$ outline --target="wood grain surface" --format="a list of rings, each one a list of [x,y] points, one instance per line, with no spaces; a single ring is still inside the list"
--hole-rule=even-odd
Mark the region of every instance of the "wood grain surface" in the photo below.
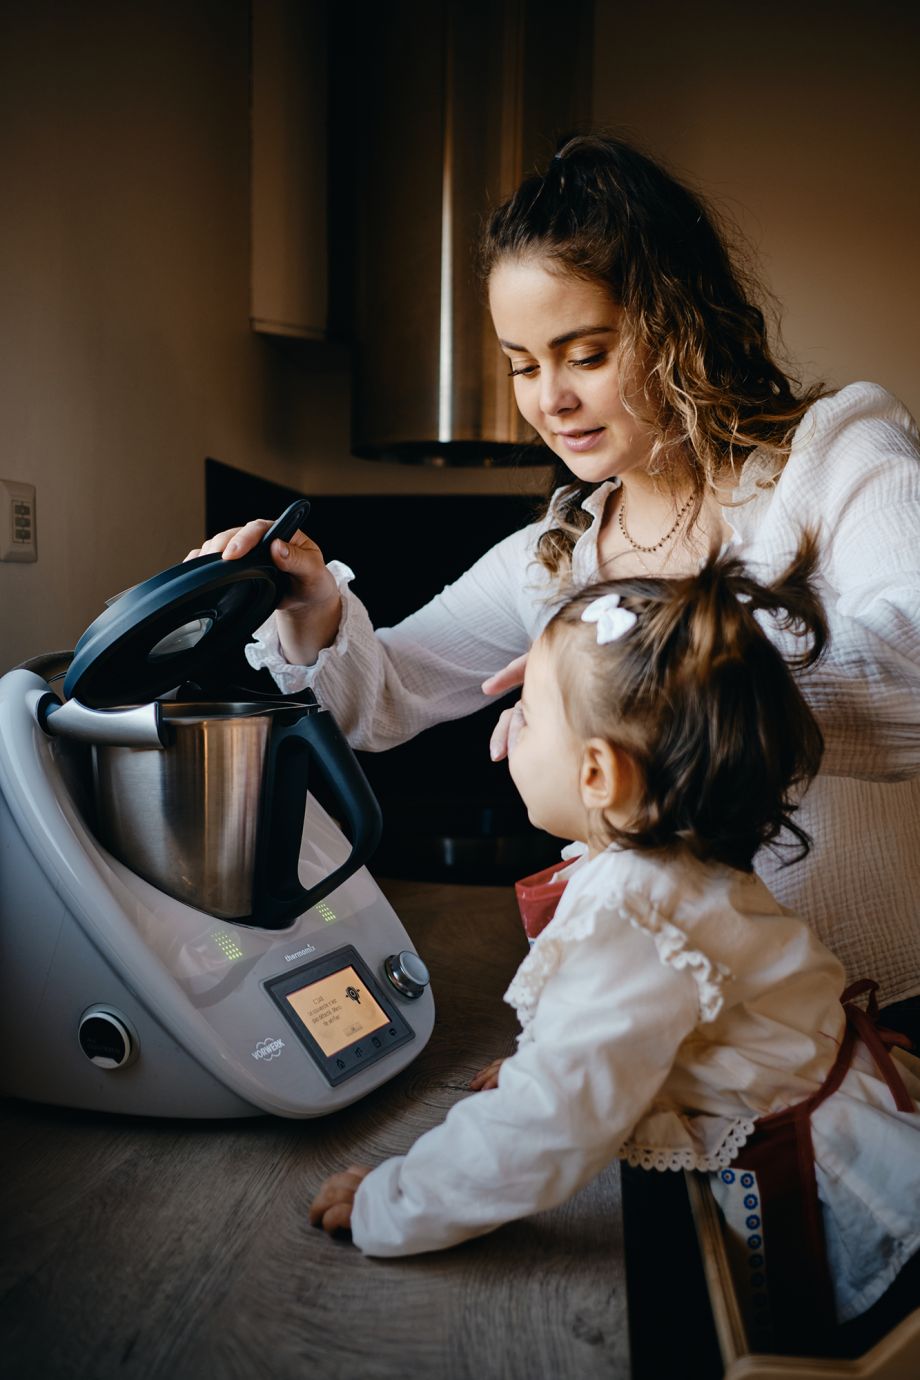
[[[517,1022],[500,998],[526,947],[510,889],[400,882],[382,883],[432,973],[439,1020],[430,1044],[409,1069],[356,1105],[323,1120],[163,1121],[67,1111],[12,1101],[0,1103],[3,1250],[0,1262],[0,1375],[11,1380],[189,1380],[207,1377],[278,1380],[493,1380],[617,1380],[630,1374],[618,1170],[613,1167],[567,1204],[447,1252],[400,1260],[373,1260],[309,1227],[305,1209],[323,1177],[352,1162],[374,1163],[405,1150],[462,1096],[474,1071],[512,1049]]]

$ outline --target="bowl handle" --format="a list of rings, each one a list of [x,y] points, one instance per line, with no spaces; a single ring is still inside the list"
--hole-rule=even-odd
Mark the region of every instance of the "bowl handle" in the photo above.
[[[381,809],[360,765],[330,712],[313,708],[306,712],[296,709],[276,715],[269,744],[263,779],[261,818],[259,822],[253,880],[253,912],[250,923],[268,929],[283,928],[338,887],[368,859],[379,843],[382,827]],[[345,862],[312,887],[303,888],[297,873],[310,776],[315,769],[332,792],[349,837],[351,851]]]

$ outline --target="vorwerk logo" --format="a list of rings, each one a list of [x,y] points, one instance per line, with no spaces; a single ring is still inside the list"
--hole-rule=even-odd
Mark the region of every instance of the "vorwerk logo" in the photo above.
[[[260,1041],[251,1053],[251,1057],[257,1060],[273,1059],[279,1056],[285,1046],[283,1041],[277,1038],[269,1037]]]

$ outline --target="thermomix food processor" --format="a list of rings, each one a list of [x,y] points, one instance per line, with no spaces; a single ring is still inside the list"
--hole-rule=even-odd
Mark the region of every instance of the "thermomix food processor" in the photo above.
[[[111,601],[71,652],[35,658],[0,678],[0,1026],[6,1051],[0,1088],[9,1095],[86,1109],[175,1117],[320,1116],[355,1101],[404,1068],[423,1048],[433,1028],[434,1008],[425,965],[366,866],[380,833],[380,807],[333,717],[311,695],[267,697],[213,686],[213,668],[267,618],[283,593],[285,578],[270,561],[271,542],[292,537],[310,507],[305,500],[291,505],[251,553],[237,561],[210,554],[174,566]]]

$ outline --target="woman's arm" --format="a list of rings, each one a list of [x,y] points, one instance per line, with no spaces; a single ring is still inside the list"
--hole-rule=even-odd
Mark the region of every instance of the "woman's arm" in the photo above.
[[[346,588],[352,572],[334,561],[327,567],[341,587],[342,616],[333,645],[320,651],[312,666],[291,666],[284,657],[273,618],[257,633],[257,643],[246,649],[252,666],[269,668],[283,692],[295,693],[309,686],[334,715],[354,748],[377,751],[396,745],[435,723],[462,717],[486,705],[481,682],[527,650],[541,623],[548,579],[530,562],[537,528],[528,527],[504,539],[426,605],[394,627],[375,631],[362,603]]]
[[[904,408],[884,389],[861,383],[819,402],[803,423],[801,444],[798,438],[754,547],[780,550],[790,551],[790,536],[808,525],[819,531],[821,588],[830,627],[829,649],[820,664],[801,675],[800,684],[824,731],[826,748],[823,770],[831,774],[888,780],[902,779],[920,773],[920,447],[914,423]],[[794,650],[795,640],[779,633],[774,638],[783,649]]]
[[[368,1174],[356,1191],[350,1220],[354,1242],[370,1255],[395,1256],[445,1248],[517,1218],[560,1204],[608,1165],[669,1074],[679,1045],[700,1019],[696,985],[689,970],[677,971],[660,963],[652,937],[623,919],[606,923],[603,939],[574,941],[563,965],[544,987],[527,1043],[502,1064],[497,1088],[473,1094],[452,1108],[444,1123],[420,1138],[405,1156],[387,1161]]]

